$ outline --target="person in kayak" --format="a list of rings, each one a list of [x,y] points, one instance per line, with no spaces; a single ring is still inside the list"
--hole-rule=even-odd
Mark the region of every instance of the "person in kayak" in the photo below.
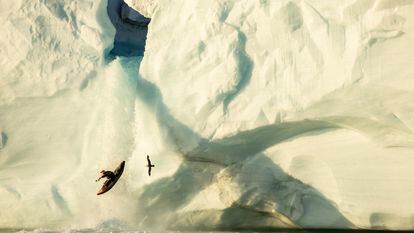
[[[102,170],[100,173],[101,173],[101,176],[96,181],[97,183],[100,179],[104,178],[108,178],[107,179],[104,183],[101,188],[98,192],[97,195],[100,195],[107,192],[108,191],[115,185],[121,176],[124,170],[125,165],[125,161],[122,161],[118,166],[113,172],[111,171]]]
[[[102,170],[100,173],[102,174],[101,177],[99,177],[96,181],[97,183],[100,179],[104,178],[107,178],[108,180],[112,180],[116,177],[114,173],[112,171],[108,171]]]

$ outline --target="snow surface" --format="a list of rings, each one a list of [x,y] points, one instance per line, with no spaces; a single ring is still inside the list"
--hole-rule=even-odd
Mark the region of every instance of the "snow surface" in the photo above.
[[[265,229],[283,227],[328,228],[414,229],[414,168],[414,69],[411,64],[414,59],[414,0],[344,0],[272,1],[230,0],[188,1],[183,0],[125,1],[151,20],[143,58],[118,58],[108,63],[105,56],[112,48],[116,31],[107,14],[107,1],[69,0],[10,1],[0,0],[2,58],[0,62],[0,228],[7,228],[110,229],[119,225],[140,229]],[[114,169],[121,160],[126,160],[125,172],[113,190],[102,196],[95,196],[99,186],[94,181],[100,169]],[[145,166],[147,153],[156,165],[151,178],[146,175]]]

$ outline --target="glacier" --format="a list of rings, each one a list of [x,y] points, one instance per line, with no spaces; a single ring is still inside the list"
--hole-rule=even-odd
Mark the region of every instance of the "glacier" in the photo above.
[[[59,229],[231,230],[267,230],[283,228],[372,229],[414,230],[414,169],[414,68],[410,65],[414,58],[414,2],[410,0],[285,0],[281,1],[223,0],[198,1],[168,0],[73,0],[2,1],[0,5],[1,30],[0,91],[0,228]],[[95,196],[99,186],[94,181],[100,169],[114,169],[121,160],[127,161],[124,174],[114,188],[104,196]],[[145,166],[148,153],[156,166],[151,177],[147,177]]]

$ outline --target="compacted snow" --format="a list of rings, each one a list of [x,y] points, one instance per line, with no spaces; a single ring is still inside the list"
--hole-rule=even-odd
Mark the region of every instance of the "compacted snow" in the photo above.
[[[119,229],[218,229],[326,228],[414,229],[414,102],[414,69],[410,62],[414,60],[414,0],[322,0],[292,1],[212,0],[206,1],[128,0],[129,8],[120,1],[64,0],[37,0],[33,1],[0,1],[2,55],[0,62],[0,228]],[[99,170],[115,168],[123,159],[127,162],[124,174],[114,188],[105,195],[95,196],[100,185],[94,182]],[[147,153],[156,166],[149,178],[145,167]],[[151,18],[143,58],[142,52],[148,18]],[[129,7],[138,10],[145,18],[136,14]]]

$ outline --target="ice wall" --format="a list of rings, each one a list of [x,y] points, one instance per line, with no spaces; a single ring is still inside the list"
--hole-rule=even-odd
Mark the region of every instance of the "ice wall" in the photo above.
[[[0,228],[14,227],[105,230],[120,226],[124,229],[188,229],[267,230],[277,228],[326,228],[413,229],[413,146],[413,69],[410,65],[414,52],[411,42],[413,37],[414,5],[410,0],[292,1],[213,0],[209,1],[125,1],[151,20],[144,58],[117,58],[108,63],[105,56],[112,49],[116,30],[107,11],[107,2],[86,0],[68,1],[1,1],[0,13],[4,56],[0,60]],[[93,181],[101,169],[113,169],[122,159],[127,162],[124,174],[113,190],[102,196],[95,195],[100,186]],[[145,155],[149,153],[156,167],[151,178],[145,174]]]
[[[414,47],[412,47],[414,6],[412,1],[228,1],[157,1],[149,32],[145,56],[140,67],[140,75],[158,88],[168,112],[192,131],[189,137],[198,139],[200,143],[194,146],[180,146],[180,136],[169,134],[185,160],[173,178],[149,185],[144,194],[144,205],[151,217],[166,214],[167,197],[185,193],[169,210],[175,217],[171,225],[178,227],[200,226],[204,228],[239,226],[263,227],[288,226],[333,228],[410,229],[414,228],[412,199],[414,191],[411,184],[414,140],[413,129],[413,70],[410,63],[414,56]],[[173,132],[179,131],[163,120],[159,125]],[[188,190],[186,183],[197,184],[201,192]],[[251,222],[241,222],[236,219],[256,219]],[[256,214],[262,214],[267,217],[257,220]]]
[[[132,81],[122,77],[124,72],[116,65],[108,65],[104,67],[104,51],[112,46],[115,30],[106,13],[107,1],[45,1],[2,1],[0,5],[2,22],[0,26],[3,33],[0,37],[2,56],[0,64],[0,128],[2,145],[0,151],[0,228],[43,227],[83,227],[94,226],[117,215],[122,215],[119,211],[107,208],[104,200],[96,198],[95,194],[99,186],[93,182],[99,169],[115,167],[118,160],[124,160],[131,153],[133,140],[131,127],[126,127],[133,119],[133,108],[135,100]],[[118,199],[119,204],[127,202]]]
[[[412,48],[407,46],[410,38],[412,21],[410,1],[329,1],[263,1],[259,2],[237,1],[207,1],[209,2],[175,3],[162,2],[157,5],[159,9],[149,35],[148,52],[141,69],[143,75],[158,85],[173,113],[202,135],[213,138],[220,137],[236,131],[285,120],[293,114],[322,102],[323,98],[338,92],[342,89],[368,88],[373,89],[378,86],[389,86],[396,90],[410,91],[413,83],[409,78],[413,71],[408,67],[413,55]],[[350,104],[343,107],[337,104],[338,108],[349,108]],[[373,98],[369,94],[362,98]],[[184,94],[175,90],[185,90]]]

